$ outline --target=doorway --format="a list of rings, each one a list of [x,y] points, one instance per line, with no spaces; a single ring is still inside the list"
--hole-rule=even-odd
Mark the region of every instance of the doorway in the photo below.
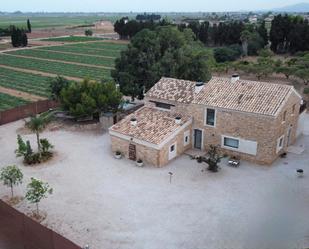
[[[136,145],[132,144],[130,144],[129,147],[129,159],[135,161],[136,161]]]
[[[195,129],[194,132],[194,148],[196,149],[200,149],[201,151],[202,147],[202,131],[198,129]]]

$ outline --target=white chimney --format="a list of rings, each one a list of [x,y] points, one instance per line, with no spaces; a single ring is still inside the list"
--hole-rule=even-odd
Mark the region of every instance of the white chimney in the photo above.
[[[176,117],[175,118],[175,123],[177,124],[181,124],[181,118],[182,117],[178,116]]]
[[[231,83],[234,83],[238,81],[239,79],[240,81],[240,78],[238,74],[233,74],[231,78]]]
[[[197,82],[195,86],[195,93],[197,94],[201,91],[204,86],[204,83],[202,82]]]
[[[132,117],[130,121],[132,126],[136,126],[137,124],[137,119],[133,117],[133,119]]]

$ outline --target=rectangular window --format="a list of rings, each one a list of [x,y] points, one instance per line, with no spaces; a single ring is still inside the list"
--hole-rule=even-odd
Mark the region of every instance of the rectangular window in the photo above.
[[[239,140],[231,138],[225,137],[224,138],[224,146],[225,146],[238,149],[239,147]]]
[[[154,103],[156,107],[169,110],[172,109],[170,108],[176,106],[171,104],[161,102],[153,101],[150,100],[149,102]]]
[[[184,132],[184,146],[185,146],[189,145],[190,141],[190,130],[188,130]]]
[[[286,117],[287,111],[284,111],[282,120],[283,122],[286,121]]]
[[[206,111],[206,125],[213,126],[215,126],[215,116],[216,114],[215,109],[211,109],[207,108]]]
[[[284,135],[280,137],[277,141],[277,153],[283,148],[284,142]]]
[[[296,105],[294,104],[292,107],[292,112],[294,115],[295,111]]]
[[[175,145],[173,145],[170,147],[170,151],[173,152],[175,149]]]

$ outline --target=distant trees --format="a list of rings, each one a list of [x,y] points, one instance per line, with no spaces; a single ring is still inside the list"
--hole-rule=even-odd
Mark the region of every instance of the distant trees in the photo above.
[[[143,14],[139,14],[136,16],[136,20],[141,21],[159,21],[161,19],[161,15],[155,14],[154,13],[150,14],[145,13]]]
[[[29,33],[33,32],[32,31],[32,29],[31,24],[29,19],[27,19],[27,28]]]
[[[298,16],[278,15],[273,19],[269,37],[271,44],[271,49],[276,53],[284,53],[288,52],[293,53],[300,51],[304,51],[309,50],[309,27],[308,20],[304,20],[302,17]]]
[[[91,29],[87,29],[86,31],[85,29],[85,35],[88,36],[92,36],[93,35],[93,31]]]
[[[143,98],[143,92],[149,90],[162,76],[171,77],[197,81],[207,81],[210,77],[208,65],[209,54],[205,48],[198,42],[194,41],[195,37],[191,30],[186,29],[182,32],[175,27],[169,26],[158,27],[154,30],[145,29],[134,36],[126,51],[121,52],[121,57],[116,60],[115,70],[112,73],[113,78],[120,86],[121,93],[135,97]]]
[[[28,40],[26,32],[22,29],[17,28],[14,26],[12,26],[11,31],[11,38],[12,46],[15,47],[19,47],[23,46],[24,47],[28,45]]]
[[[170,25],[166,20],[163,20],[159,22],[155,22],[151,19],[143,21],[131,20],[130,20],[126,17],[121,18],[121,19],[116,21],[114,25],[114,31],[118,33],[121,39],[130,39],[139,32],[144,29],[148,29],[153,30],[157,27],[159,26],[163,26]]]
[[[240,46],[241,45],[236,44],[228,47],[221,47],[214,49],[214,57],[216,61],[216,62],[220,63],[230,61],[234,61],[239,58],[242,54],[242,50]]]

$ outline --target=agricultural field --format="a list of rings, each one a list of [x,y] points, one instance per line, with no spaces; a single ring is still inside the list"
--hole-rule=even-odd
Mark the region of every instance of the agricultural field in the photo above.
[[[70,36],[68,37],[58,37],[54,38],[42,39],[42,41],[47,41],[64,42],[80,42],[97,41],[104,40],[104,38],[95,37],[79,36]]]
[[[29,102],[23,99],[9,95],[5,94],[0,92],[0,111],[3,111],[14,108],[15,107],[27,104]]]
[[[116,58],[119,57],[121,50],[125,49],[127,45],[118,43],[102,42],[76,43],[72,43],[60,46],[46,46],[28,49],[21,49],[8,52],[0,53],[0,85],[3,89],[2,91],[7,94],[10,93],[3,90],[9,89],[33,95],[39,97],[48,98],[49,94],[49,82],[51,78],[60,75],[71,80],[80,80],[87,78],[97,80],[111,80],[111,71],[114,67]],[[12,101],[6,101],[11,96],[9,95],[0,99],[0,104],[7,106],[6,108],[17,106],[25,102],[16,101],[16,98],[12,96]]]
[[[97,68],[89,66],[85,66],[69,64],[57,62],[40,60],[31,58],[23,58],[6,55],[2,54],[0,57],[0,64],[8,66],[39,71],[49,73],[66,76],[73,77],[81,78],[81,79],[85,78],[89,78],[98,80],[105,79],[111,79],[110,70],[101,68]]]
[[[120,52],[120,50],[119,50],[97,49],[88,47],[83,47],[75,45],[67,45],[63,46],[55,46],[40,48],[38,50],[52,51],[59,52],[66,52],[80,54],[87,55],[102,56],[114,58],[114,59],[119,56]]]
[[[44,51],[32,49],[31,50],[27,49],[28,50],[18,50],[13,52],[9,52],[8,54],[15,55],[19,55],[23,56],[39,58],[41,59],[58,60],[68,62],[72,62],[86,64],[100,66],[108,67],[113,68],[114,66],[114,58],[97,57],[84,55],[76,55],[70,54],[60,53],[49,51]]]
[[[51,79],[50,77],[46,77],[22,72],[16,71],[9,69],[0,67],[0,86],[7,88],[14,89],[20,91],[29,93],[35,95],[44,97],[48,97],[49,95],[49,82]]]
[[[26,27],[26,21],[28,18],[31,20],[32,28],[52,28],[68,26],[90,25],[99,20],[102,19],[102,16],[95,15],[83,16],[75,16],[77,15],[71,16],[43,16],[21,15],[6,15],[4,16],[0,16],[0,28],[6,28],[11,25],[14,25],[18,27]]]

